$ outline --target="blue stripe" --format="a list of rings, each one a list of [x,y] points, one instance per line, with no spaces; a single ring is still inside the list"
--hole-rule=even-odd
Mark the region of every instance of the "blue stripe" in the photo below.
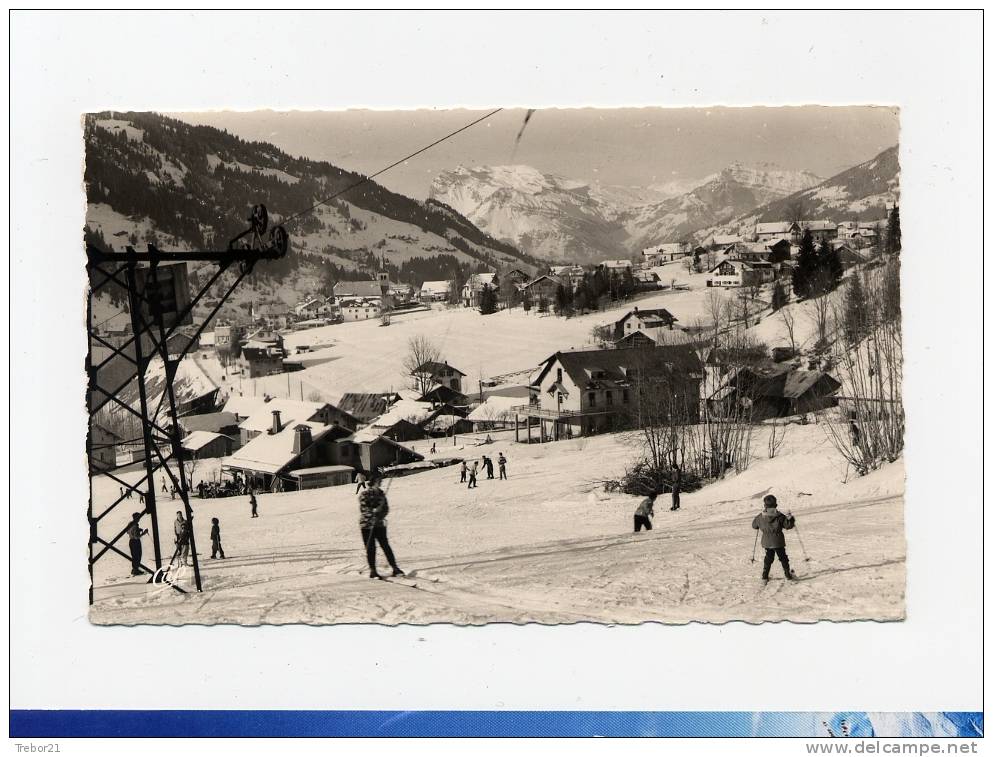
[[[380,711],[206,710],[10,710],[10,738],[135,737],[361,737],[373,736],[410,737],[543,737],[638,736],[661,737],[823,736],[843,730],[857,736],[981,736],[983,729],[983,713],[889,713],[882,722],[902,730],[898,733],[883,733],[872,726],[872,713],[732,712],[505,711]],[[841,719],[855,727],[841,729]]]

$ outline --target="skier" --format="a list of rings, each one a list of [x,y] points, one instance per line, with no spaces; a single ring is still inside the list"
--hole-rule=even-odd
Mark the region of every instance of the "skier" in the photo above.
[[[131,555],[132,567],[131,576],[137,576],[142,574],[141,566],[142,550],[141,536],[148,533],[147,529],[141,529],[139,522],[142,513],[136,512],[132,514],[132,522],[128,527],[127,532],[129,539],[129,546]]]
[[[483,456],[483,463],[487,473],[487,479],[494,479],[493,467],[493,463],[492,459],[487,456]]]
[[[432,443],[432,445],[430,449],[430,454],[436,454],[437,450],[436,449],[436,443]]]
[[[467,480],[468,468],[466,461],[463,460],[461,463],[460,474],[461,474],[460,479],[460,483],[466,483]]]
[[[478,461],[474,461],[469,473],[468,489],[477,488],[477,483]]]
[[[167,493],[167,487],[165,479],[163,479],[162,482],[162,492],[163,494]]]
[[[362,471],[358,471],[355,479],[356,485],[356,489],[355,493],[358,494],[360,490],[366,488],[366,482],[367,480],[365,475]]]
[[[184,566],[188,565],[190,543],[189,522],[183,518],[182,511],[177,511],[177,518],[174,524],[174,529],[176,537],[176,554],[180,559],[180,564]]]
[[[681,475],[681,468],[677,465],[674,466],[675,472],[671,492],[672,500],[671,511],[680,510]]]
[[[258,502],[254,492],[252,492],[250,496],[249,502],[251,506],[251,517],[255,518],[259,517],[257,511],[258,506]]]
[[[119,487],[120,491],[120,500],[122,500],[126,498],[124,487]]]
[[[210,534],[212,547],[211,559],[216,559],[218,552],[221,559],[225,559],[224,552],[221,543],[219,523],[219,519],[215,517],[211,519],[212,525]]]
[[[392,576],[404,576],[404,572],[397,566],[394,554],[389,544],[387,536],[386,518],[389,510],[388,502],[385,494],[380,487],[378,478],[371,477],[368,488],[359,495],[359,504],[360,516],[359,520],[360,530],[366,549],[366,554],[371,578],[380,578],[376,565],[376,542],[378,542],[392,570]]]
[[[785,547],[785,539],[783,531],[794,528],[795,519],[789,510],[785,515],[778,511],[776,497],[770,494],[764,497],[764,510],[753,519],[752,528],[762,532],[762,546],[765,550],[765,556],[763,562],[762,581],[767,582],[769,578],[769,571],[775,558],[778,557],[782,566],[787,580],[792,580],[796,578],[790,567],[789,560]]]
[[[643,526],[647,532],[652,530],[651,518],[654,517],[654,503],[657,496],[657,492],[651,492],[646,498],[642,500],[635,512],[634,517],[634,531],[639,532]]]
[[[506,458],[501,451],[498,458],[499,477],[502,481],[507,479],[506,465],[507,461]]]

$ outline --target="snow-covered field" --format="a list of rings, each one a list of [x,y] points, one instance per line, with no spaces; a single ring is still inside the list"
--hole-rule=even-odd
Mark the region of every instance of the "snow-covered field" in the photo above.
[[[598,480],[618,478],[636,451],[629,437],[616,434],[527,447],[502,439],[486,447],[442,448],[438,455],[508,454],[509,481],[483,480],[472,492],[458,483],[458,468],[446,468],[390,481],[389,537],[401,566],[413,575],[416,587],[367,579],[353,486],[260,496],[259,519],[250,519],[246,498],[193,500],[204,591],[182,594],[128,577],[129,563],[117,556],[97,563],[95,600],[90,617],[94,623],[397,623],[574,622],[633,623],[646,622],[900,619],[904,617],[905,560],[902,461],[845,484],[844,463],[830,445],[822,425],[790,426],[784,447],[774,459],[765,459],[765,440],[757,438],[752,448],[762,453],[747,471],[683,496],[681,512],[668,512],[661,498],[653,532],[631,533],[636,497],[604,494]],[[750,563],[754,534],[749,523],[770,491],[797,516],[798,530],[787,534],[788,550],[801,580],[787,585],[777,564],[767,587],[759,581],[760,565]],[[210,517],[219,517],[227,560],[209,560]],[[108,504],[119,488],[108,478],[94,480],[95,508]],[[174,503],[167,498],[161,506],[164,549],[170,549]],[[127,508],[118,508],[113,525],[123,528]],[[210,468],[200,467],[193,480],[210,476]],[[146,562],[151,559],[150,538],[145,537]],[[192,576],[179,581],[189,589]]]

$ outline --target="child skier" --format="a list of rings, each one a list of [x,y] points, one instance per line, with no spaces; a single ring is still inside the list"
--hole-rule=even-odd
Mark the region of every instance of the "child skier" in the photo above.
[[[477,488],[478,461],[474,461],[470,470],[469,471],[469,479],[467,489]]]
[[[647,532],[652,530],[651,518],[654,517],[654,503],[657,496],[657,492],[652,492],[646,498],[642,500],[635,512],[634,517],[634,531],[639,532],[643,526]]]
[[[211,559],[216,559],[219,552],[219,554],[221,559],[225,559],[225,557],[221,542],[219,523],[219,519],[215,517],[211,519],[212,525],[210,534],[212,547]]]
[[[250,496],[249,502],[251,507],[251,517],[255,518],[259,517],[257,512],[258,504],[254,491]]]
[[[366,549],[366,554],[371,578],[380,578],[376,565],[376,542],[378,542],[391,568],[393,576],[403,576],[404,572],[398,567],[387,537],[386,518],[389,510],[388,501],[385,494],[380,487],[378,478],[374,476],[370,478],[368,487],[359,496],[360,530]]]
[[[499,477],[502,481],[507,479],[506,467],[507,459],[501,451],[498,458]]]
[[[680,510],[681,477],[682,473],[680,468],[677,464],[674,468],[674,475],[671,492],[672,502],[670,509],[672,511]]]
[[[468,468],[467,463],[463,460],[461,463],[460,473],[461,475],[460,479],[460,483],[466,483],[467,481]]]
[[[180,564],[184,566],[188,565],[190,545],[190,523],[182,517],[182,511],[177,511],[177,518],[174,524],[174,528],[176,536],[176,555],[180,560]]]
[[[794,528],[795,519],[789,511],[785,514],[778,511],[776,498],[772,495],[765,495],[764,500],[764,510],[753,519],[752,528],[762,532],[762,546],[765,550],[765,556],[763,562],[762,580],[767,582],[769,578],[769,571],[775,558],[778,557],[782,565],[787,580],[792,580],[796,578],[790,567],[789,560],[785,547],[785,539],[783,531]]]
[[[136,512],[132,514],[132,521],[129,525],[127,531],[131,556],[132,566],[131,576],[137,576],[142,574],[141,565],[142,551],[141,536],[148,533],[147,529],[142,529],[139,524],[141,513]]]
[[[356,485],[356,489],[355,493],[358,494],[360,490],[366,488],[366,482],[367,480],[365,474],[360,470],[356,475],[355,481]]]

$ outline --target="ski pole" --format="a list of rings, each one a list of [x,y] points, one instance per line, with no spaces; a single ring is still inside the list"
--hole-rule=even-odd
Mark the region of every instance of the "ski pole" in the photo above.
[[[756,560],[757,542],[758,542],[759,532],[760,531],[756,530],[754,543],[753,544],[753,551],[751,561],[753,564]]]
[[[809,562],[810,559],[804,546],[798,527],[794,523],[794,529],[796,532],[801,549],[804,556],[804,560]]]

